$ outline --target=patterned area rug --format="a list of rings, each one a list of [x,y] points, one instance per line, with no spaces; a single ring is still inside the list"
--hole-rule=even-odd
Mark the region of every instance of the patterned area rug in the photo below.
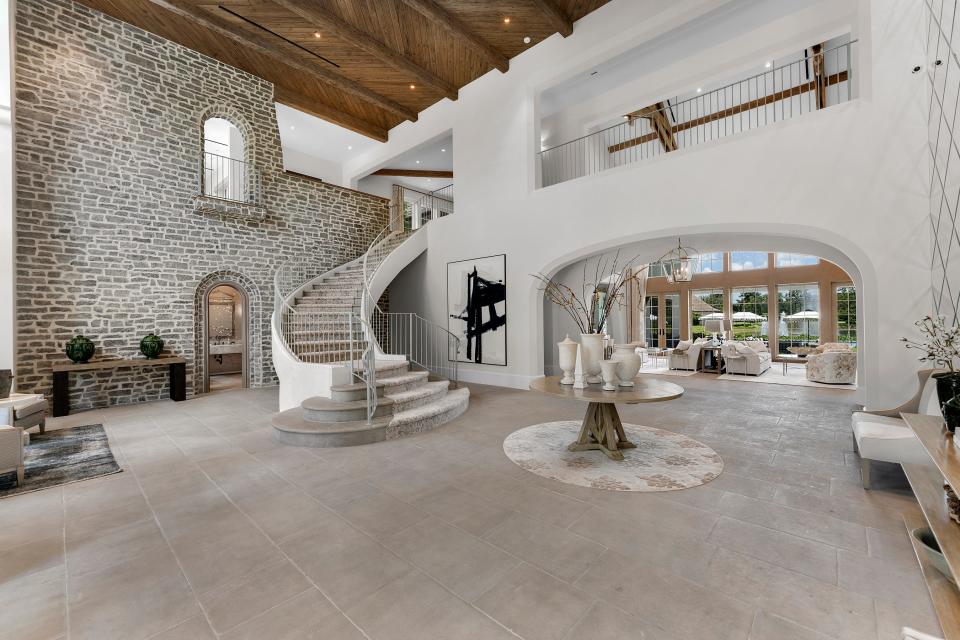
[[[657,492],[691,488],[707,483],[720,475],[723,469],[723,460],[715,451],[703,444],[684,435],[650,427],[624,424],[624,428],[629,440],[638,446],[634,449],[624,449],[624,461],[613,461],[600,451],[569,452],[566,447],[577,439],[580,429],[580,421],[559,421],[528,426],[511,434],[504,441],[503,448],[507,457],[523,468],[538,475],[570,484],[600,489],[623,491]]]
[[[0,474],[0,498],[115,473],[121,471],[111,451],[106,433],[100,424],[57,430],[49,430],[43,434],[31,434],[30,443],[25,452],[25,481],[20,487],[16,487],[16,473]]]

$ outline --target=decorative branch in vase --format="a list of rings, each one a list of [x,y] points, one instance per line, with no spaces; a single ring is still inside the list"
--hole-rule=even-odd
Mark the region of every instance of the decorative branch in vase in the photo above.
[[[926,316],[915,323],[921,334],[920,340],[912,340],[905,337],[900,339],[907,348],[917,350],[922,353],[918,360],[946,370],[931,375],[936,381],[938,398],[941,404],[941,411],[945,419],[947,429],[953,433],[960,422],[960,372],[956,368],[956,364],[960,358],[960,328],[954,324],[948,326],[944,317]]]

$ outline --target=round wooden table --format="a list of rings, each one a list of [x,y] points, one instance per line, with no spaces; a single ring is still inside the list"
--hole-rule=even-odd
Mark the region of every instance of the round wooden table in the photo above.
[[[569,451],[600,450],[613,460],[621,461],[624,457],[620,450],[637,447],[627,439],[616,408],[616,403],[633,404],[666,401],[676,399],[684,393],[684,389],[679,385],[661,380],[634,378],[634,387],[620,387],[615,391],[603,391],[600,384],[591,384],[582,389],[576,389],[571,385],[560,385],[560,375],[534,379],[530,384],[530,389],[546,394],[589,402],[577,442],[568,445]]]

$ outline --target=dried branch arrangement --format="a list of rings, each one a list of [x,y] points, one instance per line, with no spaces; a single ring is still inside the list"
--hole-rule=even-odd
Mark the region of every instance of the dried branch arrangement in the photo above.
[[[913,340],[906,338],[900,338],[907,348],[922,351],[919,361],[931,363],[935,366],[944,366],[951,372],[955,372],[955,363],[960,357],[960,326],[948,326],[943,316],[935,318],[927,316],[915,323],[922,335],[921,340]]]

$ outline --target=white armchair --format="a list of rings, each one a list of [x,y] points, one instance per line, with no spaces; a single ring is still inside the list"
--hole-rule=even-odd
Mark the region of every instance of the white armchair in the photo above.
[[[669,355],[669,369],[674,370],[682,370],[697,371],[700,367],[700,356],[702,348],[706,342],[698,341],[691,343],[688,341],[681,341]]]
[[[12,410],[0,408],[0,474],[10,473],[15,471],[17,475],[17,485],[19,486],[23,483],[24,475],[24,458],[23,454],[24,444],[24,432],[22,428],[10,426],[4,423],[12,420]]]
[[[771,367],[771,355],[766,349],[762,342],[756,341],[756,344],[737,342],[726,342],[721,349],[725,364],[726,373],[759,376]]]

